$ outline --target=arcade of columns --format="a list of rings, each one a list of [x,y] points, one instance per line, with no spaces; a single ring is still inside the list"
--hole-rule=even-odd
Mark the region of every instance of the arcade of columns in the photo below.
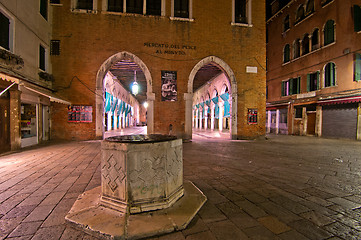
[[[105,131],[115,130],[124,128],[136,125],[139,121],[139,115],[140,105],[138,101],[118,83],[113,80],[114,76],[109,72],[108,72],[104,79],[105,94],[105,98],[104,105],[105,103],[104,112],[105,116],[106,114],[107,119],[105,123],[106,127]]]
[[[192,118],[193,128],[198,129],[210,129],[212,130],[217,129],[222,132],[226,127],[229,131],[230,125],[230,119],[231,99],[230,84],[225,74],[222,73],[217,76],[199,89],[194,93],[193,100],[193,110]],[[226,120],[228,122],[226,125]]]

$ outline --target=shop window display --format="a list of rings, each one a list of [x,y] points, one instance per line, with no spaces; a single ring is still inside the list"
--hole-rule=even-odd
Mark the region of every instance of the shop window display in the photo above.
[[[37,135],[36,121],[36,105],[34,104],[21,104],[21,137],[23,138],[27,138],[34,137]]]

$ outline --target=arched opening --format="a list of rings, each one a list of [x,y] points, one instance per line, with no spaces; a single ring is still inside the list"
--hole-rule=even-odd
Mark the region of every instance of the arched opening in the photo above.
[[[310,41],[309,34],[306,33],[303,38],[302,41],[302,55],[308,54],[310,51]]]
[[[191,72],[188,83],[188,97],[186,97],[186,133],[194,133],[208,136],[209,137],[236,138],[237,134],[237,85],[233,71],[222,59],[214,56],[210,56],[197,63]],[[187,114],[187,109],[190,109],[191,114]],[[191,122],[200,124],[190,124],[193,123]]]
[[[153,133],[153,111],[154,95],[152,92],[152,79],[149,71],[145,64],[136,55],[126,52],[121,52],[110,57],[103,63],[98,71],[96,81],[96,90],[97,94],[96,105],[96,133],[98,138],[102,138],[110,136],[126,134],[138,134]],[[132,93],[132,87],[135,81],[139,89],[138,93]]]

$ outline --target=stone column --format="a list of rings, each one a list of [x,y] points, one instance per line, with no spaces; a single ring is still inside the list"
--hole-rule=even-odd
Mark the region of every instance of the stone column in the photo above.
[[[214,119],[215,107],[214,104],[212,108],[211,106],[211,130],[214,130]]]
[[[147,92],[147,100],[148,104],[147,115],[147,134],[151,134],[154,133],[154,109],[155,93],[149,92]]]
[[[199,127],[199,121],[198,123],[199,119],[199,112],[197,107],[196,112],[196,117],[195,128],[198,129]]]
[[[269,133],[271,132],[271,112],[269,109],[267,112],[267,125],[266,132]]]
[[[231,137],[233,140],[237,140],[238,138],[237,120],[237,98],[238,100],[237,92],[236,90],[232,90],[232,95],[231,104],[232,102],[231,109],[231,124],[230,128],[231,132]]]
[[[280,118],[279,120],[280,116],[280,112],[279,109],[276,109],[276,134],[279,134],[279,123],[280,121],[279,122]]]
[[[208,126],[208,116],[207,111],[208,113],[208,107],[205,106],[205,110],[204,125],[204,129],[207,130]]]
[[[125,113],[123,113],[125,112],[121,113],[122,123],[122,128],[125,128]]]
[[[316,125],[315,134],[317,137],[321,137],[322,135],[322,106],[316,106]]]
[[[303,125],[303,129],[301,129],[301,135],[307,135],[307,108],[305,107],[303,107],[302,112]]]
[[[21,113],[20,111],[21,107],[21,103],[20,98],[21,92],[17,90],[11,90],[13,89],[9,90],[10,94],[10,113],[9,111],[10,117],[10,139],[11,151],[16,150],[21,148],[21,131],[20,127]]]
[[[44,119],[43,110],[43,104],[40,104],[39,102],[37,110],[38,111],[37,115],[38,113],[38,124],[37,122],[38,128],[37,127],[38,134],[37,132],[38,139],[38,143],[44,142],[43,141],[43,123]]]
[[[191,139],[192,137],[192,110],[193,94],[191,93],[184,93],[185,109],[185,127],[184,131],[185,131],[184,135],[184,139]]]
[[[222,132],[223,128],[223,122],[224,108],[223,101],[221,105],[220,101],[218,104],[219,104],[219,131]]]
[[[119,129],[122,129],[123,127],[122,121],[123,121],[122,117],[122,113],[120,113],[118,117],[119,127]]]
[[[195,121],[194,116],[194,110],[192,107],[192,128],[196,127],[195,126],[195,122],[193,121]]]
[[[104,124],[103,125],[104,114],[108,114],[104,112],[103,97],[102,97],[104,93],[102,88],[98,88],[97,87],[95,96],[96,100],[96,115],[95,113],[96,119],[95,118],[96,124],[96,138],[101,139],[103,138]]]
[[[356,138],[357,136],[357,140],[361,140],[361,103],[358,103],[357,114],[357,135]]]
[[[322,135],[322,106],[316,106],[316,113],[315,134],[316,136],[321,137]]]
[[[118,124],[117,126],[118,119],[117,115],[114,111],[114,120],[113,118],[114,122],[114,130],[118,129]]]
[[[110,131],[111,130],[111,126],[112,116],[111,112],[106,113],[107,115],[107,131]]]
[[[203,128],[203,120],[202,113],[203,109],[199,111],[199,118],[198,116],[199,120],[199,124],[198,128],[201,129]]]

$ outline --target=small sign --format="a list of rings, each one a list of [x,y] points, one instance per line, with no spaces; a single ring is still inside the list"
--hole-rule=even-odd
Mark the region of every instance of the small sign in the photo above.
[[[247,66],[246,68],[246,72],[249,73],[257,73],[258,71],[257,67],[255,67]]]
[[[68,106],[68,122],[74,122],[87,123],[92,122],[92,106]]]
[[[161,74],[162,83],[161,92],[161,101],[177,101],[177,72],[175,71],[163,71],[162,69]]]
[[[257,124],[258,122],[257,116],[258,114],[258,110],[256,109],[248,109],[248,124]]]

